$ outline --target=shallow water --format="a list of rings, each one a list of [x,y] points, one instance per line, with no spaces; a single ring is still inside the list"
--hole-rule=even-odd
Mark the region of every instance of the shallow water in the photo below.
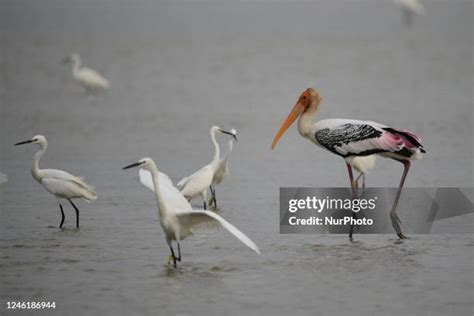
[[[414,165],[406,184],[412,187],[472,187],[472,94],[473,78],[472,1],[425,1],[427,13],[410,31],[400,25],[400,16],[391,1],[361,1],[353,3],[332,1],[306,3],[231,2],[222,4],[197,3],[107,2],[5,1],[0,4],[2,35],[2,83],[0,172],[9,174],[9,182],[0,186],[0,272],[2,309],[6,300],[55,300],[60,314],[78,314],[285,315],[289,314],[324,315],[471,315],[473,306],[473,214],[436,222],[430,235],[415,235],[403,242],[390,235],[358,235],[354,243],[339,235],[279,235],[278,189],[282,186],[339,187],[348,185],[344,163],[302,139],[293,126],[273,153],[268,149],[274,133],[304,87],[316,86],[325,98],[318,118],[343,117],[370,119],[421,133],[428,155]],[[212,152],[207,130],[214,124],[240,132],[231,160],[230,175],[217,190],[222,215],[251,237],[263,251],[259,257],[223,231],[205,232],[182,242],[183,260],[178,270],[166,267],[169,252],[158,223],[152,220],[156,207],[153,195],[138,183],[137,170],[120,171],[123,166],[145,156],[153,157],[160,169],[176,181],[211,160]],[[40,166],[58,168],[82,176],[97,189],[100,198],[91,205],[80,201],[81,229],[74,229],[74,209],[66,205],[66,230],[58,230],[60,215],[56,200],[31,178],[29,170],[34,146],[12,147],[15,143],[39,133],[46,135],[50,146]],[[60,59],[74,50],[82,54],[85,64],[107,75],[113,88],[97,98],[87,98],[71,78],[69,67],[61,66]],[[380,158],[377,169],[367,177],[369,186],[397,186],[402,167]]]

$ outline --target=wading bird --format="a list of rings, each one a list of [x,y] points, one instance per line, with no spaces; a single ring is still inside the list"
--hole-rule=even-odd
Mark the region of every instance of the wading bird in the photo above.
[[[351,164],[354,169],[359,172],[358,176],[355,180],[355,184],[358,189],[359,186],[359,181],[362,177],[362,192],[366,191],[365,190],[365,177],[366,173],[370,171],[375,167],[376,159],[376,155],[370,155],[368,156],[358,156],[353,158],[351,162]]]
[[[345,119],[327,119],[313,123],[317,111],[322,100],[318,92],[314,88],[309,88],[302,93],[294,107],[274,137],[271,147],[273,149],[281,137],[298,117],[298,130],[301,136],[307,138],[317,145],[343,158],[346,162],[349,175],[353,198],[357,197],[351,164],[355,157],[376,154],[398,161],[404,165],[404,170],[390,214],[393,227],[400,239],[406,238],[403,234],[400,227],[400,220],[396,212],[397,206],[404,183],[411,164],[411,160],[420,159],[425,152],[420,137],[409,131],[389,127],[376,122]],[[351,227],[349,235],[352,239],[353,225]]]
[[[394,2],[399,6],[402,12],[402,17],[404,22],[408,27],[412,26],[414,19],[414,18],[417,14],[418,16],[425,15],[425,9],[423,5],[420,1],[416,0],[395,0]]]
[[[0,183],[4,183],[8,181],[8,176],[5,174],[0,173]]]
[[[95,94],[99,91],[109,89],[110,85],[109,81],[96,71],[92,69],[85,67],[81,67],[82,62],[79,54],[74,53],[64,59],[62,63],[72,63],[72,72],[73,78],[81,84],[88,94]]]
[[[202,210],[193,210],[191,205],[188,201],[178,189],[174,187],[170,179],[164,174],[159,172],[153,160],[149,158],[143,158],[137,162],[122,168],[127,169],[134,167],[139,167],[151,174],[151,182],[147,181],[145,185],[150,189],[155,192],[159,213],[160,224],[166,236],[167,243],[171,251],[171,255],[168,259],[168,265],[172,259],[175,269],[177,266],[177,262],[181,261],[180,241],[193,234],[194,230],[200,228],[205,228],[209,226],[222,226],[248,247],[258,253],[260,253],[258,246],[244,234],[234,226],[215,213],[210,211]],[[176,256],[172,245],[172,241],[177,242],[178,256]],[[150,176],[146,176],[149,180]]]
[[[73,202],[72,199],[77,198],[81,198],[89,202],[97,199],[97,195],[93,187],[87,184],[80,178],[61,170],[53,169],[39,169],[39,162],[41,158],[46,151],[48,143],[45,137],[41,135],[36,135],[30,140],[16,143],[15,146],[29,143],[38,144],[40,147],[39,151],[34,155],[31,171],[33,178],[42,185],[49,192],[56,196],[61,212],[61,222],[59,227],[62,228],[64,223],[65,217],[61,200],[64,199],[68,200],[75,210],[76,214],[76,227],[79,228],[79,210]]]
[[[229,176],[228,160],[232,151],[234,139],[230,139],[228,143],[227,149],[223,157],[219,160],[219,164],[217,169],[214,174],[213,178],[212,183],[209,187],[212,195],[209,204],[214,206],[214,208],[217,208],[216,192],[215,187],[216,185],[221,183],[228,174]],[[231,129],[231,133],[236,136],[238,132],[234,129]]]
[[[211,140],[214,145],[215,149],[213,160],[207,165],[195,172],[189,176],[182,179],[177,183],[177,187],[179,188],[181,192],[189,201],[198,196],[202,196],[204,209],[206,209],[207,190],[212,183],[215,171],[217,170],[219,163],[220,153],[220,149],[218,144],[216,140],[216,132],[227,134],[232,136],[237,141],[236,135],[224,130],[217,126],[213,126],[210,130],[210,136]]]

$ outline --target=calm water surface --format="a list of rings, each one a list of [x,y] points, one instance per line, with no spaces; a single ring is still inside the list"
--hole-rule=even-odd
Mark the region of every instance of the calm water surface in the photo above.
[[[428,15],[417,20],[412,30],[404,28],[392,1],[357,1],[189,3],[82,1],[1,1],[0,10],[2,36],[0,172],[8,173],[10,182],[0,187],[0,291],[1,315],[6,301],[56,301],[59,314],[265,315],[471,315],[473,310],[473,216],[468,215],[435,223],[432,235],[413,235],[409,241],[398,241],[394,235],[359,235],[353,243],[338,235],[279,235],[278,190],[281,186],[347,186],[344,163],[300,138],[294,126],[271,153],[269,146],[274,133],[304,87],[315,86],[325,98],[318,118],[343,117],[370,119],[420,132],[428,152],[424,160],[415,163],[406,185],[412,187],[473,186],[472,147],[473,1],[425,1]],[[208,162],[214,153],[207,133],[212,124],[239,130],[239,140],[231,157],[231,175],[217,190],[222,215],[250,236],[263,250],[259,257],[224,231],[205,232],[182,242],[183,260],[178,270],[166,267],[169,252],[158,223],[152,219],[156,208],[153,195],[139,184],[137,172],[120,170],[126,164],[149,155],[175,182]],[[100,198],[92,204],[77,202],[81,212],[81,229],[74,229],[74,211],[66,206],[66,229],[58,230],[60,215],[56,200],[31,178],[29,170],[35,146],[15,147],[11,145],[39,133],[46,135],[50,144],[40,166],[63,169],[86,178],[97,190]],[[60,60],[73,50],[82,54],[85,63],[107,75],[113,89],[95,99],[87,98]],[[402,167],[382,159],[367,181],[369,186],[397,186]],[[219,140],[225,146],[227,137]]]

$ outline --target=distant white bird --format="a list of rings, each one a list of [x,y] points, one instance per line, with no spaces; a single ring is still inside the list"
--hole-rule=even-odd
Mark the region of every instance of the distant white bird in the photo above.
[[[423,5],[420,1],[416,0],[395,0],[394,2],[401,8],[402,14],[403,19],[405,24],[409,27],[413,24],[414,16],[416,15],[420,16],[421,15],[425,15],[425,9]]]
[[[8,176],[5,174],[0,173],[0,183],[4,183],[8,181]]]
[[[204,210],[193,210],[191,205],[188,201],[178,189],[174,187],[170,179],[164,174],[159,172],[153,160],[149,158],[143,158],[137,162],[129,165],[123,168],[124,169],[135,167],[139,167],[145,171],[140,170],[140,175],[142,182],[151,190],[155,192],[159,213],[160,223],[166,236],[166,240],[171,252],[168,263],[173,260],[174,267],[177,267],[177,261],[181,262],[180,241],[193,234],[194,230],[211,226],[222,226],[243,243],[255,252],[260,253],[258,246],[244,234],[234,226],[220,216],[213,212]],[[176,256],[172,246],[172,241],[176,241],[178,249],[178,256]]]
[[[230,139],[228,143],[227,149],[223,157],[219,160],[219,164],[217,170],[215,171],[210,189],[212,195],[209,203],[212,204],[217,209],[217,204],[215,186],[216,185],[221,183],[228,174],[229,176],[228,160],[232,151],[234,139]],[[234,129],[231,129],[231,133],[236,136],[238,132]]]
[[[201,196],[203,200],[204,209],[206,209],[207,190],[212,183],[213,178],[215,172],[219,166],[220,150],[219,146],[216,140],[216,133],[218,132],[228,134],[237,139],[235,135],[230,132],[222,130],[219,126],[213,126],[210,130],[210,134],[211,140],[214,145],[215,149],[213,160],[207,165],[192,174],[191,175],[180,180],[177,185],[181,192],[189,201],[197,196]]]
[[[376,161],[376,155],[371,155],[369,156],[356,156],[351,159],[349,163],[350,163],[355,170],[359,172],[358,176],[355,180],[356,187],[359,187],[359,179],[362,178],[362,192],[364,192],[365,188],[365,174],[370,171],[375,167]]]
[[[104,90],[109,89],[110,85],[109,81],[96,71],[92,69],[84,67],[81,67],[82,63],[79,54],[74,53],[64,59],[62,63],[72,63],[72,74],[75,80],[76,80],[81,84],[88,94],[95,94],[100,90]]]
[[[29,143],[38,144],[40,147],[39,151],[34,155],[31,171],[33,178],[41,184],[49,192],[56,196],[59,204],[62,217],[61,222],[59,227],[62,228],[65,217],[60,199],[64,199],[68,200],[75,210],[76,214],[76,227],[79,228],[79,210],[71,200],[75,198],[81,198],[89,202],[93,200],[97,199],[97,195],[93,187],[87,184],[80,178],[63,171],[54,169],[39,169],[39,161],[46,151],[48,143],[45,137],[41,135],[36,135],[30,140],[16,143],[15,146]]]

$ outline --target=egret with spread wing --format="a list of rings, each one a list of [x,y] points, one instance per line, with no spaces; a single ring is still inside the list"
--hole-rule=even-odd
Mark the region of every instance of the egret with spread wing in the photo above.
[[[77,198],[83,199],[89,202],[97,199],[97,195],[93,187],[87,184],[80,178],[61,170],[53,169],[39,169],[39,162],[41,158],[46,151],[48,143],[45,137],[41,135],[36,135],[30,140],[17,143],[15,145],[29,144],[30,143],[39,145],[40,149],[34,156],[31,171],[33,178],[42,185],[47,191],[56,196],[60,207],[61,215],[61,222],[59,227],[62,228],[64,223],[65,217],[61,200],[64,199],[68,200],[75,210],[76,214],[76,227],[79,228],[79,210],[73,202],[72,199]]]
[[[356,190],[352,172],[352,163],[354,158],[360,156],[367,156],[375,154],[398,161],[404,165],[404,170],[390,214],[392,225],[400,239],[406,238],[401,230],[400,223],[396,210],[402,189],[412,160],[421,159],[425,150],[418,135],[406,130],[396,128],[392,128],[376,122],[347,119],[329,119],[313,122],[322,99],[319,93],[314,88],[307,88],[300,96],[296,104],[274,137],[271,147],[273,150],[281,137],[297,118],[298,120],[298,130],[301,136],[307,138],[315,144],[343,158],[347,165],[353,198],[356,198]],[[352,239],[353,226],[351,226],[349,235]]]
[[[217,126],[213,126],[210,130],[210,137],[215,149],[214,156],[211,162],[207,165],[203,167],[189,176],[182,179],[177,183],[177,187],[179,188],[181,192],[189,201],[198,196],[202,196],[204,209],[206,209],[207,190],[212,183],[213,178],[215,172],[219,166],[220,150],[219,146],[216,140],[216,133],[222,133],[230,135],[236,140],[236,136],[230,132],[223,130]]]
[[[171,251],[168,263],[172,260],[175,268],[181,260],[180,241],[193,234],[195,230],[201,227],[212,226],[220,226],[225,228],[239,240],[255,252],[260,253],[258,246],[250,239],[233,225],[228,222],[220,216],[211,211],[201,210],[193,210],[189,202],[178,189],[174,187],[170,179],[164,174],[159,172],[153,160],[149,158],[144,158],[123,168],[128,169],[134,167],[139,167],[145,171],[140,171],[140,177],[143,183],[149,188],[155,192],[159,213],[160,224],[165,234],[167,243]],[[177,257],[172,245],[172,241],[176,241],[178,252]]]

